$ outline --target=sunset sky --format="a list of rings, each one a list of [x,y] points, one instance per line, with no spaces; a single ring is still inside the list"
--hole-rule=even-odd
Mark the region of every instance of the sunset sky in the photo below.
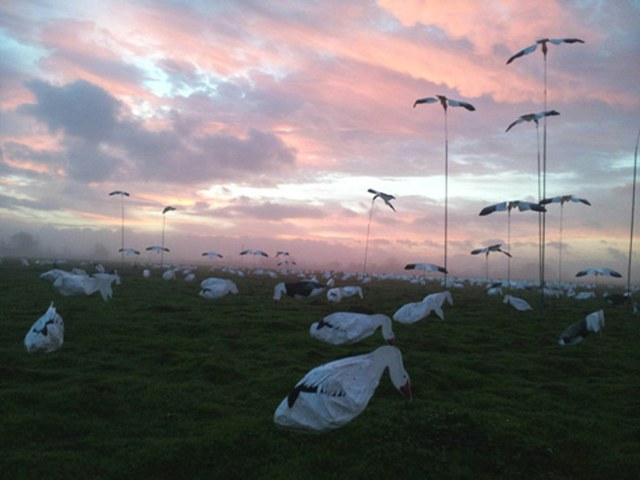
[[[561,113],[548,119],[547,197],[570,194],[590,200],[591,206],[572,202],[563,206],[563,278],[571,279],[583,267],[610,267],[626,275],[635,141],[640,127],[640,0],[484,1],[461,0],[183,1],[46,1],[10,0],[0,3],[0,242],[9,245],[13,236],[23,231],[38,239],[42,252],[54,256],[88,255],[102,244],[116,261],[121,243],[121,198],[107,193],[125,189],[125,246],[140,250],[160,242],[164,206],[177,208],[166,214],[166,262],[196,262],[207,249],[222,253],[224,263],[252,265],[238,255],[242,248],[264,249],[272,258],[277,250],[288,250],[302,268],[362,269],[373,188],[395,196],[395,213],[377,199],[373,206],[368,255],[368,270],[396,272],[409,262],[443,263],[443,242],[445,122],[441,104],[412,105],[417,98],[440,95],[474,104],[476,111],[448,108],[449,168],[449,269],[453,275],[484,276],[485,258],[469,255],[473,249],[508,241],[506,212],[479,217],[482,207],[507,200],[537,201],[537,132],[531,121],[504,130],[521,115],[544,110],[542,49],[505,64],[509,57],[541,38],[581,38],[585,43],[550,45],[547,57],[548,107]],[[513,277],[537,278],[537,214],[515,211],[510,215]],[[547,277],[557,279],[560,205],[550,205],[547,217]],[[506,256],[492,253],[488,263],[491,276],[506,276]],[[275,258],[252,262],[255,266],[275,266]],[[158,257],[145,252],[140,260],[154,260]]]

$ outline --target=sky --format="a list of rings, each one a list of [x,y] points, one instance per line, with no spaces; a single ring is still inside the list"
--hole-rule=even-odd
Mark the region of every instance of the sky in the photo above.
[[[25,235],[36,241],[39,256],[91,256],[101,252],[120,259],[123,208],[125,246],[144,251],[139,260],[157,260],[145,247],[160,243],[164,228],[167,262],[202,262],[201,252],[215,250],[225,257],[209,263],[273,268],[276,250],[288,251],[299,267],[362,271],[366,249],[368,272],[399,272],[406,263],[426,262],[444,265],[445,172],[448,168],[448,269],[453,276],[504,276],[510,266],[512,278],[538,278],[538,215],[517,211],[478,216],[484,206],[511,200],[538,201],[538,154],[544,129],[526,121],[504,132],[520,115],[544,111],[544,57],[540,49],[506,64],[510,56],[544,38],[580,38],[584,43],[550,44],[546,57],[547,109],[561,113],[547,119],[546,197],[573,194],[592,203],[549,204],[546,219],[546,278],[571,279],[579,269],[607,266],[626,274],[629,250],[634,150],[640,124],[640,0],[485,1],[455,0],[190,1],[166,0],[146,1],[88,0],[83,2],[10,0],[0,3],[0,243],[5,255],[17,252]],[[475,111],[450,106],[446,113],[439,103],[413,105],[416,99],[437,95],[473,104]],[[509,266],[506,255],[472,256],[469,251],[497,243],[512,252]],[[369,187],[395,196],[395,212],[367,191]],[[245,248],[265,250],[271,257],[247,259],[238,255]],[[128,191],[129,197],[107,195],[114,190]],[[633,254],[637,282],[640,260]],[[177,210],[161,214],[169,204]]]

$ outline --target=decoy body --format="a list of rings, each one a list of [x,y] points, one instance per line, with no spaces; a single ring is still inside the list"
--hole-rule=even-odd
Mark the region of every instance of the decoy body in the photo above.
[[[590,314],[584,319],[577,322],[571,325],[560,335],[559,342],[560,345],[566,345],[579,343],[591,332],[600,332],[605,324],[604,314],[603,309]]]
[[[617,278],[622,278],[622,275],[616,271],[608,268],[587,268],[589,269],[582,270],[576,273],[576,277],[580,277],[589,275],[602,276],[611,276]]]
[[[531,210],[541,212],[546,212],[546,208],[540,204],[531,202],[516,200],[518,201],[513,201],[503,202],[488,206],[483,208],[479,214],[480,216],[484,216],[492,213],[498,211],[510,211],[516,208],[520,211],[524,211]]]
[[[394,211],[395,211],[395,207],[391,204],[391,200],[395,200],[395,196],[369,188],[367,192],[374,194],[374,196],[372,200],[372,202],[376,200],[377,198],[381,198],[385,203],[388,206]]]
[[[505,295],[503,299],[503,303],[508,304],[515,308],[516,310],[521,311],[534,310],[531,306],[526,300],[516,297],[509,295]]]
[[[437,95],[434,97],[429,97],[418,99],[414,102],[413,106],[415,109],[416,105],[423,104],[435,103],[440,102],[445,112],[449,106],[458,107],[462,107],[470,111],[475,111],[475,107],[470,103],[447,98],[446,96],[441,95]]]
[[[28,353],[33,353],[38,351],[42,351],[48,353],[56,350],[62,346],[64,338],[64,322],[62,318],[56,311],[52,301],[50,306],[44,315],[37,320],[25,336],[24,343]]]
[[[509,125],[505,132],[507,132],[513,127],[517,125],[526,121],[532,121],[538,126],[540,119],[550,116],[556,116],[561,114],[555,110],[551,110],[549,111],[545,111],[537,113],[531,113],[522,115],[517,119]]]
[[[472,255],[476,255],[484,253],[488,256],[490,252],[499,252],[511,257],[511,255],[509,252],[505,251],[500,248],[502,244],[496,244],[484,248],[476,249],[470,252]]]
[[[282,297],[283,294],[297,299],[310,297],[318,295],[322,293],[325,287],[324,285],[312,280],[302,280],[304,281],[292,282],[279,282],[274,288],[273,301],[279,301]]]
[[[434,264],[428,263],[411,263],[413,264],[408,264],[403,268],[406,270],[421,270],[429,272],[435,272],[448,273],[445,268]]]
[[[558,45],[562,43],[585,43],[583,40],[575,38],[553,39],[546,38],[538,40],[532,45],[518,52],[512,56],[507,60],[506,64],[510,64],[514,60],[523,56],[531,53],[536,50],[538,45],[541,45],[542,51],[546,58],[546,55],[548,50],[547,43]]]
[[[385,341],[390,344],[395,344],[395,337],[392,329],[391,320],[387,315],[381,314],[368,314],[349,312],[335,312],[312,324],[309,331],[311,336],[321,341],[335,345],[350,344],[355,343],[370,336],[379,328],[381,328],[382,335]]]
[[[277,425],[302,431],[320,433],[341,427],[355,418],[365,410],[379,383],[383,372],[388,368],[392,383],[405,397],[411,398],[411,389],[409,376],[404,367],[400,350],[392,346],[382,346],[370,353],[336,360],[319,366],[308,372],[295,386],[276,408],[274,415],[274,421]]]

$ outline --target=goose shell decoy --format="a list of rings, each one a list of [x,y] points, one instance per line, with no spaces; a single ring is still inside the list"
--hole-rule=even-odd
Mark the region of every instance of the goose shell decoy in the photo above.
[[[292,282],[279,282],[274,288],[273,300],[277,302],[282,298],[282,295],[286,295],[298,299],[310,297],[318,295],[322,293],[325,287],[324,285],[312,280],[302,280],[304,281]]]
[[[62,346],[64,338],[64,322],[61,316],[57,313],[52,301],[50,306],[43,316],[36,321],[26,335],[24,341],[25,346],[28,353],[33,353],[38,351],[42,351],[46,353],[52,352],[58,349]]]
[[[392,346],[382,346],[370,353],[336,360],[319,366],[308,372],[295,386],[276,408],[273,421],[279,426],[312,433],[320,433],[341,427],[358,416],[365,410],[379,383],[383,373],[388,367],[391,380],[396,389],[405,397],[411,398],[411,389],[409,376],[404,367],[400,350]]]
[[[560,336],[558,344],[563,345],[570,345],[579,343],[591,332],[600,332],[605,324],[604,314],[603,310],[599,310],[588,315],[583,319],[569,326]]]
[[[395,337],[392,329],[391,320],[387,315],[381,314],[368,314],[348,312],[335,312],[312,324],[309,331],[311,336],[321,341],[335,345],[352,344],[370,336],[380,327],[384,340],[391,344],[395,343]]]

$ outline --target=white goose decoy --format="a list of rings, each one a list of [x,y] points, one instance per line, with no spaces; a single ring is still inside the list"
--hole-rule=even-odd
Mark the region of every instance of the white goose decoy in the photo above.
[[[569,326],[560,336],[558,344],[562,345],[567,345],[579,343],[591,332],[600,332],[605,324],[604,314],[603,309],[590,314],[584,319],[577,322]]]
[[[253,256],[260,255],[258,256],[268,257],[267,253],[263,251],[254,249],[246,249],[242,251],[241,250],[240,255],[255,255]]]
[[[526,300],[516,297],[509,295],[505,295],[502,303],[508,304],[515,308],[516,310],[521,311],[534,310],[531,306]]]
[[[444,313],[442,309],[445,299],[450,305],[454,305],[450,291],[444,291],[428,295],[420,302],[409,303],[404,305],[394,313],[393,318],[397,322],[405,324],[412,324],[428,316],[431,312],[435,312],[440,319],[444,320]]]
[[[59,277],[53,282],[53,287],[57,289],[60,294],[64,296],[81,295],[79,294],[90,295],[98,291],[105,302],[113,296],[112,288],[111,284],[116,280],[116,276],[108,274],[104,274],[104,276],[92,277],[86,275],[74,274],[66,272],[66,274]]]
[[[140,255],[140,252],[137,250],[133,248],[127,247],[129,248],[122,248],[118,250],[118,252],[128,256],[133,255]]]
[[[36,321],[26,335],[24,341],[25,346],[28,353],[33,353],[38,351],[42,351],[48,353],[56,350],[62,346],[64,338],[64,322],[62,318],[56,311],[52,301],[51,304],[45,314]]]
[[[390,344],[395,344],[395,338],[391,324],[391,320],[387,315],[381,314],[368,314],[348,312],[335,312],[312,324],[309,331],[310,335],[318,340],[335,345],[352,344],[372,335],[379,326],[381,329],[382,335],[386,342]]]
[[[319,366],[311,370],[302,378],[277,407],[274,414],[274,422],[280,426],[302,431],[320,433],[341,427],[355,418],[365,410],[379,383],[383,373],[388,368],[392,383],[404,397],[411,398],[410,378],[404,367],[400,350],[392,346],[382,346],[370,353],[336,360]]]
[[[213,277],[211,277],[204,280],[200,283],[201,289],[199,293],[200,296],[207,299],[215,299],[220,298],[230,293],[235,295],[239,293],[237,286],[232,280]]]

